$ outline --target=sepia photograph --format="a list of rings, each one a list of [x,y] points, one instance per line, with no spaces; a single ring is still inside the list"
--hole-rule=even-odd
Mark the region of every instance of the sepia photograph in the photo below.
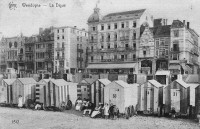
[[[200,129],[200,34],[200,0],[0,0],[0,129]]]

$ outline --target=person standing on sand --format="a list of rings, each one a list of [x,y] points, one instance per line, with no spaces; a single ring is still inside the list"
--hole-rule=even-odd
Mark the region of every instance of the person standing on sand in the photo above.
[[[22,99],[23,99],[21,95],[19,95],[18,102],[18,106],[20,109],[23,105],[22,103]]]
[[[109,106],[107,102],[103,108],[104,110],[105,119],[108,119],[109,113]]]

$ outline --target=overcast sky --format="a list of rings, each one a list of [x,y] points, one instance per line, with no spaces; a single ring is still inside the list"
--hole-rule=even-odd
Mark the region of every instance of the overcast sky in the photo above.
[[[190,22],[190,26],[200,35],[200,10],[199,8],[200,4],[200,0],[98,0],[81,0],[0,0],[0,32],[2,32],[4,36],[8,37],[13,36],[17,36],[22,32],[25,36],[29,36],[33,34],[37,34],[39,30],[39,27],[43,27],[43,28],[51,26],[76,26],[79,28],[87,28],[87,20],[89,16],[93,13],[93,10],[97,2],[99,8],[102,15],[107,15],[105,14],[116,12],[133,10],[140,9],[147,9],[154,18],[164,18],[168,19],[169,23],[174,19],[185,20]],[[66,7],[60,8],[55,8],[49,7],[49,3],[54,3],[52,4],[58,3],[67,5]],[[42,6],[37,8],[32,7],[22,7],[22,3],[31,4],[29,3],[37,4],[41,4]],[[17,4],[17,8],[14,10],[10,10],[8,6],[10,2]],[[44,7],[43,5],[48,5]]]

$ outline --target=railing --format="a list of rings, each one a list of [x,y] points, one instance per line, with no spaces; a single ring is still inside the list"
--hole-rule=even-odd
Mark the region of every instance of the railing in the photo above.
[[[53,61],[53,59],[51,58],[46,57],[45,60],[46,61]]]
[[[94,40],[90,39],[89,42],[92,43],[96,43],[97,41],[97,39],[92,39]]]
[[[101,59],[90,60],[89,63],[99,63],[112,62],[116,62],[114,63],[119,62],[134,62],[138,60],[135,58],[125,58],[123,59],[105,59],[101,60]]]
[[[129,36],[123,36],[125,37],[120,37],[120,41],[127,40],[129,40]]]
[[[110,48],[96,49],[89,49],[88,51],[89,53],[94,52],[107,52],[120,51],[135,51],[136,49],[136,47],[120,47],[116,48]]]
[[[180,52],[179,48],[171,48],[171,52]]]
[[[55,59],[58,60],[64,60],[64,56],[56,56]]]
[[[83,49],[78,48],[77,51],[78,52],[83,53]]]
[[[110,42],[112,40],[110,38],[106,38],[106,42]]]
[[[77,57],[77,61],[83,61],[83,58],[81,57]]]
[[[25,53],[33,53],[35,51],[31,50],[25,50]]]
[[[64,47],[58,47],[54,49],[57,51],[63,51],[64,49]]]

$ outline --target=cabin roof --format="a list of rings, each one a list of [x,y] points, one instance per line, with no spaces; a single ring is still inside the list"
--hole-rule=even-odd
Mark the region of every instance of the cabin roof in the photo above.
[[[85,79],[84,79],[87,83],[91,84],[96,80],[91,78],[87,78]]]
[[[111,83],[111,81],[105,78],[106,79],[98,79],[99,81],[105,85],[107,85]]]
[[[18,80],[22,83],[26,85],[27,84],[36,84],[37,82],[32,78],[18,78]]]
[[[176,79],[178,80],[174,80],[185,88],[188,88],[190,86],[182,80],[180,79]]]
[[[2,79],[9,85],[13,84],[16,79]]]
[[[129,87],[131,86],[127,83],[121,80],[116,80],[118,81],[113,81],[116,83],[121,86],[125,88]]]
[[[190,74],[186,77],[185,82],[188,83],[198,83],[199,79],[198,81],[198,74]]]
[[[148,80],[148,82],[157,87],[159,87],[157,88],[164,86],[157,81],[153,79],[154,80]]]
[[[158,70],[156,73],[156,75],[168,75],[169,76],[170,75],[170,71],[166,70]]]
[[[52,81],[55,85],[60,86],[74,85],[77,85],[79,83],[68,82],[63,79],[52,79],[49,81]]]

